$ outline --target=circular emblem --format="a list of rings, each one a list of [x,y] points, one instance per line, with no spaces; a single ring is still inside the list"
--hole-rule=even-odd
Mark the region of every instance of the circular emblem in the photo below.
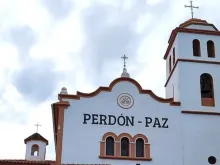
[[[117,102],[119,106],[125,109],[131,108],[132,107],[134,103],[134,99],[133,98],[130,94],[124,93],[123,93],[119,95],[117,99]]]

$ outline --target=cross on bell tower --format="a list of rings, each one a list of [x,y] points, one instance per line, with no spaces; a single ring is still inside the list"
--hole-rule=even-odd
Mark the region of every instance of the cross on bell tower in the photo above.
[[[38,121],[37,124],[34,125],[37,127],[36,132],[38,132],[38,127],[42,125],[38,124]]]
[[[190,5],[185,5],[186,9],[187,7],[190,8],[191,8],[191,13],[193,19],[194,14],[193,9],[199,9],[199,7],[197,6],[193,6],[193,2],[194,1],[190,0]]]

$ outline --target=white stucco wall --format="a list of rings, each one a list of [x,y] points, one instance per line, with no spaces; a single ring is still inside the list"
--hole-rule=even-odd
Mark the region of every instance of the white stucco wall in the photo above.
[[[25,159],[28,160],[45,160],[46,148],[46,143],[41,141],[35,140],[30,140],[32,141],[28,141],[26,144],[26,152]],[[39,146],[39,154],[40,155],[36,156],[31,155],[31,147],[35,144]]]
[[[156,101],[147,94],[140,94],[135,86],[129,82],[120,82],[114,86],[112,92],[103,92],[96,96],[91,98],[82,98],[79,100],[70,101],[71,106],[65,111],[64,130],[63,140],[62,163],[82,163],[89,164],[93,163],[116,164],[134,164],[142,161],[137,161],[102,159],[99,158],[100,150],[100,141],[102,140],[102,136],[107,132],[113,132],[118,135],[121,133],[128,133],[133,136],[137,134],[143,134],[148,137],[151,148],[151,156],[153,160],[147,163],[152,164],[163,164],[168,165],[182,162],[182,145],[180,125],[179,121],[180,119],[180,107],[170,106],[166,103],[161,103]],[[135,122],[134,126],[104,125],[93,125],[90,120],[87,124],[83,124],[83,113],[92,114],[99,114],[119,116],[122,114],[125,116],[135,116]],[[124,92],[131,94],[134,99],[134,104],[132,108],[128,109],[123,109],[118,106],[117,101],[118,95]],[[145,127],[145,117],[159,118],[160,120],[163,118],[168,118],[168,124],[169,128],[155,128],[151,126],[149,127]],[[171,156],[175,150],[175,157]],[[143,123],[138,123],[138,121],[142,121]],[[146,163],[145,161],[141,163]]]
[[[172,74],[172,75],[165,89],[166,91],[166,98],[174,98],[174,101],[178,102],[180,101],[179,94],[179,69],[180,68],[176,67]]]
[[[220,97],[220,65],[208,64],[197,63],[185,62],[180,62],[178,63],[179,73],[179,78],[180,88],[179,88],[181,104],[182,109],[187,110],[197,110],[202,111],[200,110],[209,111],[213,111],[220,112],[220,101],[219,103]],[[208,73],[213,77],[214,89],[215,107],[211,107],[201,106],[200,82],[200,75],[204,73]]]
[[[166,80],[168,78],[170,74],[169,69],[169,59],[171,55],[171,58],[172,60],[171,59],[172,65],[171,65],[173,69],[173,48],[175,48],[175,62],[179,57],[179,47],[178,40],[178,36],[176,36],[175,40],[170,50],[166,60]]]
[[[196,164],[201,165],[209,165],[208,161],[208,157],[211,156],[215,156],[217,160],[216,164],[214,165],[219,165],[219,161],[220,157],[219,153],[220,151],[220,142],[219,144],[220,132],[218,128],[218,127],[220,123],[220,116],[204,115],[203,115],[182,114],[182,137],[184,145],[183,150],[184,164],[187,165],[192,165]]]
[[[179,34],[178,32],[178,39],[179,48],[178,50],[179,58],[186,59],[206,60],[211,61],[220,61],[220,47],[217,45],[220,45],[220,37],[218,36],[211,35],[207,35],[188,33],[184,33],[180,32]],[[198,39],[200,41],[201,53],[201,57],[197,57],[193,56],[193,47],[192,43],[194,39]],[[215,53],[216,57],[214,58],[212,58],[208,57],[207,50],[207,41],[208,41],[211,40],[214,42],[215,46]]]
[[[178,74],[179,76],[178,68],[176,68],[172,74],[172,75],[166,87],[165,88],[166,92],[165,92],[166,94],[166,98],[170,98],[174,97],[175,102],[176,101],[180,101],[179,98],[179,83]],[[175,48],[175,60],[176,62],[179,57],[179,51],[178,36],[176,36],[175,40],[171,48],[168,56],[166,60],[166,80],[168,79],[171,73],[169,70],[169,59],[171,55],[172,68],[172,70],[174,66],[173,63],[173,48]],[[165,82],[164,83],[165,85]]]
[[[220,132],[218,128],[220,124],[220,116],[184,114],[180,111],[187,108],[191,110],[201,110],[205,109],[197,105],[198,100],[191,97],[196,96],[196,83],[191,84],[189,89],[185,90],[181,93],[181,97],[184,103],[180,106],[171,106],[166,103],[161,103],[154,100],[150,95],[144,94],[139,94],[138,90],[135,85],[134,85],[129,82],[120,82],[114,86],[112,92],[100,92],[97,96],[90,98],[82,98],[79,100],[69,100],[71,106],[65,111],[64,120],[63,149],[62,152],[62,163],[96,164],[131,165],[138,163],[156,165],[160,164],[169,165],[195,165],[193,164],[208,165],[208,156],[215,156],[218,162],[220,150],[220,145],[218,142],[220,138]],[[99,158],[100,150],[100,143],[103,135],[107,132],[113,132],[118,135],[121,133],[128,133],[133,136],[137,134],[143,134],[148,137],[150,145],[150,150],[152,161],[116,160]],[[125,116],[135,116],[135,121],[134,126],[102,125],[91,124],[91,119],[87,124],[83,124],[83,114],[96,114],[120,116],[122,114]],[[123,109],[118,106],[117,102],[117,98],[120,93],[128,93],[132,95],[134,99],[134,104],[132,108],[128,109]],[[168,118],[168,128],[163,128],[145,127],[145,117],[158,118]],[[193,74],[199,74],[205,70],[205,67],[201,66],[204,70],[192,69],[194,71],[187,81],[182,79],[184,76],[179,80],[189,82],[189,80],[196,81],[196,76]],[[187,76],[187,72],[183,73],[183,63],[180,63],[180,73]],[[217,107],[214,109],[219,110],[219,103],[216,103]],[[184,67],[188,68],[193,67],[190,64]],[[183,89],[183,83],[180,83],[180,89]],[[216,74],[212,74],[214,79]],[[142,121],[143,123],[139,123],[136,121]],[[219,79],[216,83],[220,84]],[[215,97],[219,97],[218,93]]]

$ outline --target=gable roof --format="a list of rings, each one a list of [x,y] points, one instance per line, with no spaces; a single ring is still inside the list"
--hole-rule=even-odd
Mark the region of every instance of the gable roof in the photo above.
[[[209,23],[205,20],[195,18],[191,18],[193,19],[190,19],[179,25],[180,28],[184,28],[190,25],[194,25],[192,24],[197,25],[209,26],[213,27],[213,30],[214,28],[217,32],[218,30],[213,24]]]
[[[48,145],[48,140],[46,139],[38,133],[35,133],[25,139],[24,140],[25,145],[28,141],[35,140],[43,141],[44,142]]]

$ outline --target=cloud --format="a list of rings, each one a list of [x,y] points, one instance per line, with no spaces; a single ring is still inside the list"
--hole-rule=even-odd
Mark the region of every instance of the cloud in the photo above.
[[[127,54],[131,60],[133,60],[139,45],[144,37],[143,33],[138,33],[135,28],[135,19],[139,14],[139,12],[132,9],[128,10],[123,10],[119,11],[113,6],[102,4],[94,4],[84,11],[83,18],[83,27],[86,38],[85,39],[85,45],[82,52],[83,56],[82,57],[85,64],[86,68],[93,68],[89,70],[91,74],[90,81],[94,81],[92,80],[96,78],[96,82],[99,82],[106,78],[107,74],[102,71],[109,70],[108,74],[112,75],[111,70],[114,70],[114,66],[121,70],[119,66],[121,61],[120,57],[124,54]],[[107,62],[110,65],[106,65]],[[107,69],[104,67],[110,67]]]
[[[42,0],[41,3],[46,7],[53,17],[55,19],[61,19],[66,17],[71,11],[71,10],[75,10],[73,9],[74,5],[74,1],[66,0]]]
[[[122,62],[120,58],[124,53],[129,57],[128,64],[131,75],[134,79],[139,74],[149,65],[149,60],[146,58],[153,58],[152,53],[150,55],[149,53],[140,55],[140,49],[142,45],[146,49],[154,49],[157,40],[152,39],[148,45],[144,42],[155,30],[160,22],[161,15],[165,13],[170,6],[170,2],[166,2],[164,1],[149,5],[147,1],[121,1],[117,3],[108,4],[109,1],[105,2],[100,3],[94,3],[83,11],[83,28],[85,36],[85,45],[81,54],[86,68],[90,73],[87,77],[89,81],[95,84],[106,82],[106,79],[111,80],[113,76],[119,76],[122,70]],[[144,56],[147,61],[145,64],[136,57]],[[137,67],[133,67],[134,65],[139,66],[141,65],[142,70]],[[159,48],[155,50],[161,52]],[[109,74],[105,74],[107,70]]]
[[[14,27],[8,30],[9,35],[8,33],[8,38],[5,39],[8,40],[16,46],[18,50],[19,54],[19,56],[22,60],[22,62],[25,58],[25,57],[29,56],[29,52],[31,48],[36,42],[37,39],[35,33],[34,35],[34,31],[28,26],[22,26],[18,27]]]
[[[11,84],[6,84],[3,89],[1,89],[0,99],[1,101],[0,107],[1,105],[0,114],[0,121],[9,121],[14,122],[18,124],[27,124],[28,115],[25,110],[27,103],[22,101],[22,95],[19,94],[15,87]]]
[[[22,67],[22,68],[14,73],[13,78],[13,83],[19,92],[25,97],[27,101],[32,101],[37,103],[46,101],[53,92],[53,91],[56,87],[56,85],[61,78],[62,80],[62,77],[59,72],[55,72],[52,67],[54,67],[52,63],[48,61],[37,60],[31,61],[33,60],[28,60]]]
[[[164,0],[147,0],[147,2],[149,5],[153,5],[152,6],[162,2]]]

